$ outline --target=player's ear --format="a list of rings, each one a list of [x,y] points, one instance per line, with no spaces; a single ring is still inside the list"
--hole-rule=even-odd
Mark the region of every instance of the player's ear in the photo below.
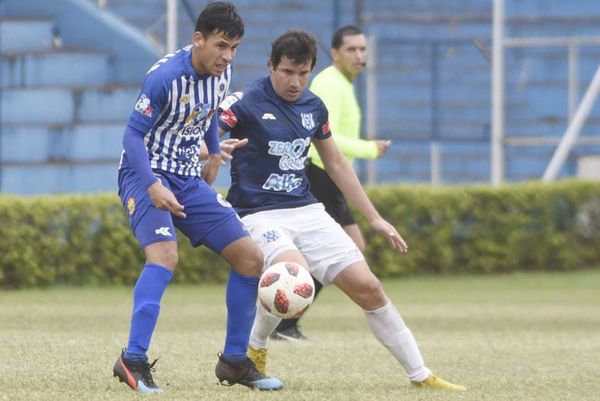
[[[204,39],[204,38],[201,32],[197,31],[195,31],[192,37],[192,42],[194,46],[195,47],[199,47],[203,45]]]
[[[269,57],[267,65],[271,73],[272,72],[274,71],[274,70],[272,62],[272,59],[270,58]]]
[[[337,49],[333,48],[331,48],[330,51],[330,55],[332,60],[336,61],[337,59]]]

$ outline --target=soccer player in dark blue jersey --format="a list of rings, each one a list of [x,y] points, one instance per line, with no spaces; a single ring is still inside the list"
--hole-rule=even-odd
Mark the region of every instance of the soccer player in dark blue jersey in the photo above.
[[[367,264],[360,250],[340,225],[331,218],[310,192],[305,169],[305,163],[310,144],[315,146],[329,175],[344,194],[365,216],[371,227],[387,239],[391,247],[399,252],[407,252],[407,244],[394,227],[381,217],[364,192],[353,169],[336,145],[328,126],[328,112],[322,101],[306,89],[310,74],[316,62],[316,40],[305,31],[290,31],[273,41],[269,63],[270,75],[257,81],[242,92],[230,95],[221,105],[220,129],[230,132],[232,138],[248,139],[247,145],[234,151],[231,169],[232,184],[227,198],[239,213],[246,228],[263,252],[266,266],[283,261],[291,261],[301,264],[324,285],[334,284],[363,309],[372,332],[404,368],[410,381],[417,387],[450,390],[465,390],[463,386],[452,384],[437,377],[426,367],[414,337]],[[269,335],[281,321],[260,307],[256,317],[250,339],[249,355],[259,370],[265,374]]]
[[[146,76],[138,99],[128,122],[123,140],[124,150],[119,169],[119,194],[130,220],[132,229],[145,254],[146,262],[134,287],[132,320],[128,345],[114,364],[114,375],[137,391],[155,393],[163,391],[153,382],[154,363],[148,363],[147,352],[159,313],[161,298],[172,277],[178,261],[175,227],[187,236],[193,246],[204,245],[221,256],[231,267],[226,291],[227,317],[227,332],[224,348],[214,372],[221,383],[232,385],[237,383],[262,390],[279,390],[283,385],[279,380],[260,373],[246,354],[250,332],[256,311],[257,284],[263,263],[262,253],[247,234],[232,206],[210,187],[217,174],[221,161],[215,111],[225,96],[231,79],[231,63],[244,32],[244,25],[234,6],[226,1],[208,4],[198,17],[191,45],[164,57],[151,67]],[[201,170],[200,151],[203,138],[208,150],[208,160]]]

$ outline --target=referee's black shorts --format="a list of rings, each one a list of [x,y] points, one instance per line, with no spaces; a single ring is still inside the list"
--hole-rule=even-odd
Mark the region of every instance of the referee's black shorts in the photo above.
[[[343,194],[329,176],[326,171],[309,162],[307,166],[306,170],[310,185],[310,191],[324,206],[327,212],[336,222],[342,226],[357,224],[351,212],[348,204]]]

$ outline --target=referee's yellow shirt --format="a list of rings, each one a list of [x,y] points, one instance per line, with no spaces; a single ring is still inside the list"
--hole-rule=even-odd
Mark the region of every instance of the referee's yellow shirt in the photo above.
[[[375,159],[379,153],[375,142],[360,139],[361,113],[352,82],[345,77],[333,64],[317,74],[311,83],[310,90],[322,99],[329,112],[329,123],[333,139],[351,164],[354,158],[369,159]],[[313,145],[309,152],[312,163],[321,168],[325,168],[316,150]]]

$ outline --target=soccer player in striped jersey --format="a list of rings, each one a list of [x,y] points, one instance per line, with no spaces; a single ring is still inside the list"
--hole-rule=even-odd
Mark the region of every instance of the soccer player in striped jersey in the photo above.
[[[142,392],[157,393],[162,391],[154,382],[152,375],[156,361],[149,363],[147,353],[159,313],[161,300],[178,262],[176,227],[188,238],[193,246],[204,245],[222,257],[231,267],[226,291],[227,317],[227,330],[224,348],[214,372],[221,383],[232,385],[237,383],[262,390],[279,390],[283,385],[279,380],[261,374],[246,355],[249,336],[256,310],[257,285],[263,262],[262,254],[243,227],[235,211],[210,185],[214,181],[221,162],[215,111],[227,92],[231,77],[231,63],[244,32],[244,25],[234,6],[226,2],[215,2],[208,5],[199,15],[190,45],[159,60],[147,73],[138,99],[130,116],[123,139],[124,150],[119,169],[119,195],[129,217],[132,229],[145,254],[146,261],[133,291],[133,311],[128,345],[114,364],[113,374],[133,389]],[[202,170],[200,163],[200,149],[203,139],[210,154]]]
[[[316,62],[316,40],[305,31],[288,31],[273,42],[269,63],[270,75],[260,79],[239,94],[233,94],[222,104],[219,124],[222,131],[229,131],[232,138],[248,139],[248,144],[234,151],[231,169],[232,184],[227,198],[239,212],[245,226],[264,254],[265,266],[284,261],[291,261],[303,266],[324,285],[334,284],[363,309],[371,331],[403,367],[412,383],[417,387],[461,391],[464,387],[447,382],[432,374],[424,362],[415,339],[396,308],[390,301],[377,278],[371,271],[357,245],[310,192],[305,169],[305,162],[311,143],[315,146],[329,175],[346,196],[356,205],[374,230],[385,237],[393,249],[401,253],[408,251],[406,243],[393,226],[381,217],[364,192],[354,171],[335,143],[329,128],[327,108],[318,97],[306,89],[310,74]],[[250,338],[249,354],[258,369],[265,373],[269,336],[281,320],[259,307]]]

